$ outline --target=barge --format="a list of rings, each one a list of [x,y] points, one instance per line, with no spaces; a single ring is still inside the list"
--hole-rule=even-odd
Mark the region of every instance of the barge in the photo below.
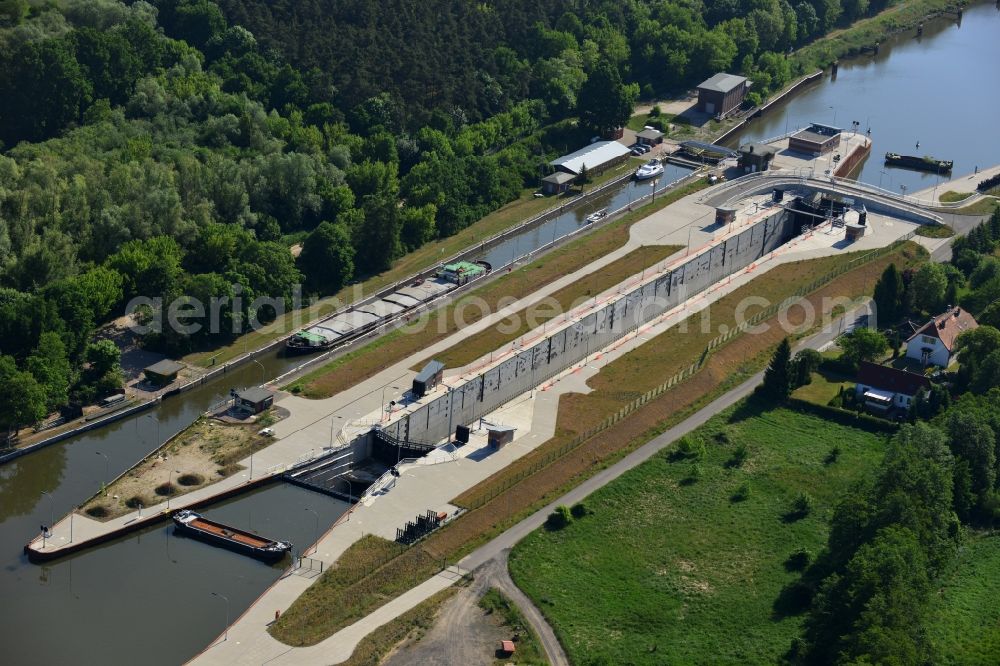
[[[290,542],[271,540],[246,531],[224,525],[207,519],[199,514],[189,510],[182,510],[172,515],[176,533],[192,537],[213,545],[218,546],[268,562],[277,562],[293,549]]]
[[[411,313],[448,292],[461,287],[491,272],[492,266],[486,261],[469,262],[461,261],[439,267],[433,276],[419,279],[382,296],[332,316],[295,333],[286,340],[285,347],[286,355],[303,354],[324,351],[361,338],[397,318],[409,319]]]
[[[953,160],[940,160],[927,156],[922,157],[906,155],[890,152],[885,153],[885,164],[895,166],[918,170],[940,173],[950,172],[953,167]]]

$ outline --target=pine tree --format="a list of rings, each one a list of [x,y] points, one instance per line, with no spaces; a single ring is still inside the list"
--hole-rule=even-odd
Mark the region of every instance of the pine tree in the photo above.
[[[791,360],[791,348],[788,338],[784,338],[778,346],[764,375],[761,393],[765,396],[777,402],[784,402],[790,396],[791,390],[790,366]]]
[[[876,307],[876,313],[879,323],[884,325],[896,322],[902,314],[901,310],[903,297],[903,282],[895,264],[890,262],[875,285],[873,297]]]

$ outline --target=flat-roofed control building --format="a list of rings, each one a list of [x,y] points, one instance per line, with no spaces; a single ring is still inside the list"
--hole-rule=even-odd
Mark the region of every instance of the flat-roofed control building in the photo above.
[[[827,154],[840,146],[842,129],[817,123],[813,123],[807,128],[796,133],[789,138],[788,150],[815,156]]]

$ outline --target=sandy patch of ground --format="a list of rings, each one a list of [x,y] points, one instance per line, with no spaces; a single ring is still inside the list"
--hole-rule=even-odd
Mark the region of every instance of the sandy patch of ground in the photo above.
[[[270,445],[273,439],[257,434],[262,426],[261,422],[245,424],[223,423],[216,419],[203,417],[109,486],[105,495],[99,495],[82,506],[81,511],[97,519],[107,520],[136,510],[140,504],[145,507],[160,503],[168,497],[174,498],[245,469],[237,463],[248,456],[252,450],[256,452]]]

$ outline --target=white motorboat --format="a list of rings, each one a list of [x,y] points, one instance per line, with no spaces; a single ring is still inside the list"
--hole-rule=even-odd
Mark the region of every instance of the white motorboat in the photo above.
[[[664,171],[664,167],[659,159],[653,159],[648,162],[637,169],[635,173],[635,178],[639,180],[644,180],[654,178],[660,176]]]
[[[596,211],[590,215],[586,218],[586,223],[590,224],[601,221],[603,219],[607,216],[607,209],[601,209]]]

